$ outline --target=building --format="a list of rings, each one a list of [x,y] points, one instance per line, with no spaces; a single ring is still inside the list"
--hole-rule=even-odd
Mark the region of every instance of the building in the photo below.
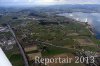
[[[5,27],[0,27],[0,32],[8,32],[9,30]]]

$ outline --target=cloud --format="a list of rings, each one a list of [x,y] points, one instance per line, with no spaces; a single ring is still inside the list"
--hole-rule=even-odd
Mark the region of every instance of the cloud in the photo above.
[[[100,0],[66,0],[64,1],[68,4],[100,4]]]
[[[100,0],[0,0],[0,5],[49,5],[62,4],[100,4]]]
[[[100,4],[100,0],[53,0],[54,1],[51,3],[60,4]],[[38,3],[39,1],[39,3],[43,3],[44,0],[37,0],[33,0]],[[52,0],[45,0],[46,1],[52,1]]]

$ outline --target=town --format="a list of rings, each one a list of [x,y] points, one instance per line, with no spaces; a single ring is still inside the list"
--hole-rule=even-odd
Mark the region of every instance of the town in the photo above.
[[[8,60],[11,66],[75,66],[100,66],[100,40],[95,37],[96,35],[93,28],[88,23],[88,19],[87,19],[84,21],[80,21],[80,18],[76,19],[71,18],[59,15],[57,14],[61,14],[68,11],[68,9],[66,10],[63,10],[63,8],[57,7],[61,9],[61,10],[53,8],[52,9],[52,11],[48,10],[51,9],[50,7],[41,7],[35,8],[35,7],[33,8],[24,8],[26,9],[18,8],[19,9],[11,8],[6,8],[0,9],[0,46],[2,49],[0,52],[3,51],[6,56],[9,60]],[[70,59],[71,60],[67,62],[69,63],[49,63],[45,64],[45,61],[41,60],[41,58],[58,58],[58,57],[62,58],[66,58],[68,56]],[[76,60],[75,57],[85,57],[84,62],[75,63],[74,61]],[[40,63],[35,63],[36,56],[37,57],[39,57],[39,60],[43,62]],[[96,11],[94,11],[92,9],[91,13]],[[86,58],[88,58],[88,64],[86,59]],[[79,9],[74,10],[76,11],[79,11]],[[73,10],[69,9],[70,10],[71,13]],[[88,11],[89,12],[88,10],[84,10],[84,11]],[[72,14],[71,16],[73,16]],[[80,10],[81,12],[81,9]]]

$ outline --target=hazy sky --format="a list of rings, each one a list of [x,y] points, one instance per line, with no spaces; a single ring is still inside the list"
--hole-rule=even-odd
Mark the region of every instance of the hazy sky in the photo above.
[[[49,5],[62,4],[100,4],[100,0],[0,0],[0,5]]]

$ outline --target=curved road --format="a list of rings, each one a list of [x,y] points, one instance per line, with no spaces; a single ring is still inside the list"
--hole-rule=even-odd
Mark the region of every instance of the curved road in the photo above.
[[[7,26],[11,32],[18,46],[20,50],[20,52],[24,60],[24,66],[29,66],[28,61],[28,60],[22,47],[18,41],[14,32],[9,24],[7,24]]]

